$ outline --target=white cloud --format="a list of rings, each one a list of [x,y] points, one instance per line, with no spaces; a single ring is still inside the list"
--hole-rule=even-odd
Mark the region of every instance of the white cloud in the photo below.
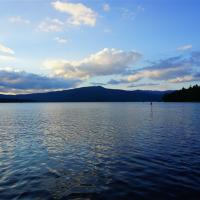
[[[2,44],[0,44],[0,52],[10,54],[14,54],[15,52],[10,48],[9,48]]]
[[[184,69],[185,71],[185,68],[183,68],[183,69],[178,66],[179,67],[169,68],[159,69],[147,70],[143,70],[136,73],[127,77],[128,82],[135,82],[139,80],[144,78],[157,79],[161,79],[174,74],[174,76],[176,72],[179,72],[183,70]]]
[[[195,80],[195,79],[196,78],[191,75],[186,75],[188,76],[178,77],[177,77],[173,79],[168,80],[168,82],[172,83],[176,83],[189,82]]]
[[[181,46],[177,48],[177,51],[184,51],[192,49],[193,46],[190,44],[186,44],[188,45]]]
[[[69,41],[67,39],[59,37],[55,37],[54,40],[59,43],[61,44],[65,44]]]
[[[13,16],[9,18],[9,20],[11,23],[15,23],[26,24],[30,24],[30,20],[23,18],[20,16]]]
[[[64,23],[58,19],[53,19],[47,18],[39,24],[38,29],[39,31],[48,32],[59,32],[63,30]]]
[[[110,10],[110,5],[106,3],[104,4],[103,5],[103,9],[105,12],[109,12]]]
[[[71,61],[63,59],[57,59],[53,60],[51,59],[47,60],[43,63],[46,68],[50,69],[53,75],[69,78],[74,77],[78,77],[83,79],[86,78],[93,76],[99,76],[110,75],[119,74],[125,72],[128,68],[134,64],[141,58],[141,54],[133,51],[125,52],[121,50],[104,48],[106,49],[104,49],[81,60],[75,61]]]
[[[159,62],[154,62],[151,66],[136,70],[128,71],[128,73],[124,74],[122,74],[122,78],[120,79],[113,79],[108,83],[113,84],[124,84],[133,83],[139,81],[143,79],[149,79],[159,81],[164,81],[168,83],[174,83],[187,82],[197,80],[199,80],[200,76],[200,74],[198,70],[194,68],[195,65],[199,63],[198,52],[195,53],[197,54],[191,54],[190,57],[182,57],[180,56],[172,57],[162,60],[157,61]]]
[[[52,6],[57,10],[61,12],[66,13],[70,16],[69,17],[67,21],[70,24],[78,26],[82,25],[95,26],[96,22],[97,14],[90,8],[81,3],[72,3],[57,1],[56,1],[52,3]]]
[[[0,61],[12,61],[16,59],[14,56],[0,55]]]

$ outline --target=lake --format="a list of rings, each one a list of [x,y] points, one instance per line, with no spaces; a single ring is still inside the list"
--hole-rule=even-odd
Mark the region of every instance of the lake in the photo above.
[[[200,200],[200,103],[153,103],[153,107],[148,103],[22,103],[12,104],[0,104],[0,200],[15,199],[41,200],[56,199],[107,199],[111,200],[136,199],[155,199],[177,199]]]

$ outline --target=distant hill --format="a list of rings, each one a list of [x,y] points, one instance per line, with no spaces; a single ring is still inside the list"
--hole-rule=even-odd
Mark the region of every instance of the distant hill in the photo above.
[[[85,87],[79,88],[60,91],[43,93],[28,94],[20,95],[0,95],[0,102],[136,102],[161,101],[163,96],[163,95],[167,93],[168,92],[158,91],[146,91],[140,90],[130,91],[114,89],[109,89],[99,86],[94,86],[90,87]]]
[[[187,89],[184,88],[180,90],[172,92],[173,93],[166,94],[163,96],[163,100],[166,102],[200,102],[200,86],[196,85]]]

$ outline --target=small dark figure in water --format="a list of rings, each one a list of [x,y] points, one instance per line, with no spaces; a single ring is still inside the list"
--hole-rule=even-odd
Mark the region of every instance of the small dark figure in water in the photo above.
[[[150,102],[151,107],[152,106],[152,102]]]

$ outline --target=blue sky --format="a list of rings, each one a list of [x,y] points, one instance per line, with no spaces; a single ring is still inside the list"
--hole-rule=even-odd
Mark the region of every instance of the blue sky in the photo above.
[[[200,72],[199,68],[200,60],[200,45],[199,41],[200,29],[199,23],[200,15],[199,11],[200,3],[198,0],[91,0],[62,0],[58,1],[48,0],[0,0],[0,93],[25,93],[65,89],[93,85],[100,85],[110,88],[116,88],[133,90],[140,89],[160,90],[177,89],[198,83],[200,78]]]

